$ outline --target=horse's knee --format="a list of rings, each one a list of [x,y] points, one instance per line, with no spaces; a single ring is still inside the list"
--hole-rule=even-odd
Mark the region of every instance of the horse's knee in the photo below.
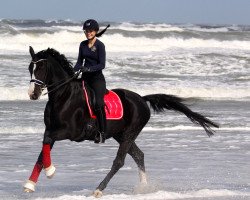
[[[50,136],[49,138],[49,133],[47,130],[44,134],[43,144],[52,144],[53,142],[52,138]]]

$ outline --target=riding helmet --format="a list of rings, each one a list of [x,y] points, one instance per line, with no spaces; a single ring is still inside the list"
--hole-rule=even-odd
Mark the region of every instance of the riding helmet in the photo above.
[[[93,30],[97,32],[99,31],[99,26],[98,22],[93,19],[89,19],[85,21],[83,25],[83,30]]]

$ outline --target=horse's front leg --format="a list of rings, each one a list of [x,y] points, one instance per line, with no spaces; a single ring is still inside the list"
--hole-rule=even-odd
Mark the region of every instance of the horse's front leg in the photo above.
[[[52,178],[54,174],[56,169],[52,163],[51,160],[51,145],[49,144],[43,144],[42,153],[43,157],[42,155],[42,163],[45,170],[46,175],[48,178]]]
[[[35,190],[35,186],[37,182],[41,171],[43,167],[42,160],[42,150],[38,158],[37,162],[36,162],[32,172],[31,175],[27,181],[24,185],[24,192],[31,193],[29,192],[34,192]]]
[[[24,187],[24,191],[27,192],[34,192],[35,190],[35,186],[38,180],[38,179],[43,167],[45,170],[46,175],[48,178],[52,178],[55,172],[55,168],[53,164],[51,162],[51,157],[50,152],[54,144],[54,142],[46,143],[46,138],[43,143],[43,145],[42,150],[34,167],[31,175],[28,180],[25,184]]]

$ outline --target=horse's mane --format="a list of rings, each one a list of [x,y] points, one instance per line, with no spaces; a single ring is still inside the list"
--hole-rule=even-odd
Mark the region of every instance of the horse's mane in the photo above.
[[[38,58],[43,59],[49,58],[47,57],[50,56],[54,58],[63,68],[69,75],[73,75],[74,74],[73,65],[72,67],[72,62],[71,62],[66,58],[64,54],[61,54],[56,50],[52,48],[48,48],[47,50],[43,50],[37,53]]]

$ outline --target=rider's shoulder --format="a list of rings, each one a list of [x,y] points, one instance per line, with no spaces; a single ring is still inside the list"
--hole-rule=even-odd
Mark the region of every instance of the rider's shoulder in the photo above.
[[[81,42],[80,45],[80,46],[84,46],[88,45],[88,40],[85,40]]]
[[[105,47],[104,43],[98,39],[96,41],[96,45],[103,47]]]

